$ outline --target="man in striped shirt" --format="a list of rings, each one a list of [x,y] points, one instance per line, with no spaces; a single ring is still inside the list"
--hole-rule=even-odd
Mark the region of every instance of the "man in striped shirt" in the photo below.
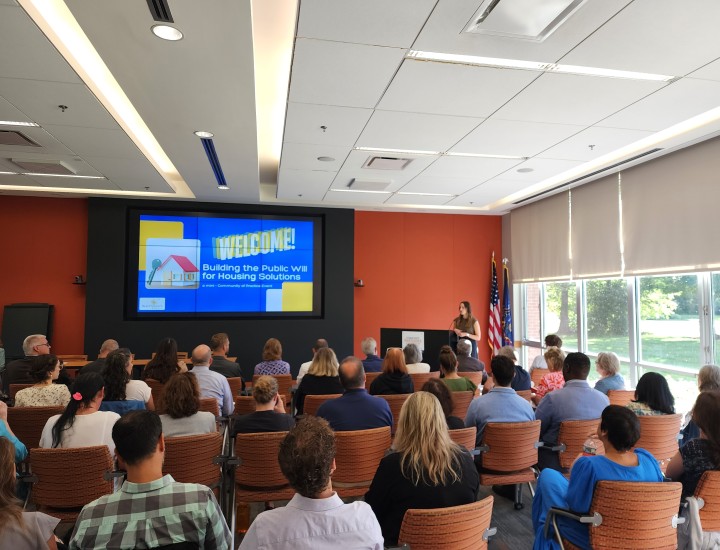
[[[77,521],[70,543],[70,549],[118,549],[151,548],[185,542],[196,544],[198,548],[226,550],[231,548],[231,535],[212,492],[207,486],[175,482],[171,476],[162,474],[165,446],[160,419],[153,411],[136,411],[127,414],[115,423],[112,433],[119,465],[127,470],[127,479],[119,492],[101,497],[84,507]]]

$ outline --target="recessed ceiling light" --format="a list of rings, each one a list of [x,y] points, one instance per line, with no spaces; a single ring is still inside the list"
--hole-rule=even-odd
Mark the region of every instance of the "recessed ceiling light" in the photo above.
[[[521,168],[516,171],[519,173],[529,173],[535,170],[533,168],[529,168],[525,167],[527,168]]]
[[[225,185],[218,185],[217,188],[221,190],[228,190],[230,189],[229,186]]]
[[[172,41],[177,41],[183,38],[182,32],[178,29],[174,27],[167,25],[154,25],[151,29],[153,33],[158,37],[165,40]]]
[[[32,127],[36,127],[40,126],[38,124],[33,122],[17,121],[6,121],[0,120],[0,126],[19,126]]]
[[[195,131],[194,133],[197,137],[204,138],[210,138],[214,137],[214,133],[207,131]]]
[[[336,160],[335,158],[327,156],[321,156],[316,158],[318,159],[316,160],[323,162],[332,162]]]

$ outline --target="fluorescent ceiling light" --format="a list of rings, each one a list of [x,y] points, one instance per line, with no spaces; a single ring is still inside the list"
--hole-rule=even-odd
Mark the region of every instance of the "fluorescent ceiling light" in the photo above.
[[[328,190],[331,191],[343,192],[358,193],[363,193],[386,194],[392,194],[392,192],[388,191],[363,190],[343,189],[332,189],[332,188]]]
[[[89,179],[108,179],[103,176],[89,176],[85,175],[65,174],[36,173],[29,173],[21,173],[21,175],[35,177],[61,177],[66,178]]]
[[[520,160],[528,160],[529,157],[506,155],[484,154],[467,153],[451,152],[441,153],[446,156],[470,157],[487,158],[503,159]]]
[[[354,150],[362,151],[375,152],[384,152],[401,154],[422,155],[431,155],[435,156],[444,154],[442,152],[436,151],[412,150],[407,150],[387,148],[363,147],[355,147]]]
[[[6,121],[0,120],[0,126],[15,126],[32,127],[36,127],[40,126],[38,124],[33,122],[17,121]]]
[[[204,138],[210,138],[214,137],[214,133],[207,131],[195,131],[194,133],[197,137]]]
[[[225,185],[218,185],[217,188],[221,190],[228,190],[230,189],[229,186]]]
[[[406,59],[452,63],[484,67],[526,70],[545,72],[550,72],[639,80],[668,82],[678,78],[674,76],[617,70],[601,68],[558,64],[551,62],[538,62],[521,60],[432,52],[410,50],[406,55]]]
[[[0,171],[0,175],[18,175],[18,173],[16,172],[14,172]]]
[[[395,194],[399,195],[403,195],[426,196],[436,196],[453,197],[458,196],[453,194],[438,193],[412,192],[398,192]]]
[[[183,38],[182,32],[178,29],[174,27],[167,25],[163,25],[154,25],[151,29],[154,35],[162,39],[170,41],[177,41]]]

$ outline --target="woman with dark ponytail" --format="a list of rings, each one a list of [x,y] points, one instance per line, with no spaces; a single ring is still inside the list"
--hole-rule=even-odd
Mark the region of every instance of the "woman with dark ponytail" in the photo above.
[[[104,380],[102,376],[96,373],[86,373],[77,377],[71,389],[71,400],[62,414],[51,417],[47,422],[43,430],[40,441],[40,448],[72,448],[102,445],[107,445],[113,455],[115,448],[112,438],[112,428],[120,416],[115,412],[98,411],[104,396]]]

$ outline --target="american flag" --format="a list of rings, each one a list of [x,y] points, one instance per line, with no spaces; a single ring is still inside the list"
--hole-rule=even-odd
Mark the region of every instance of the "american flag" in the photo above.
[[[492,261],[492,283],[490,295],[490,309],[489,320],[488,343],[493,355],[499,350],[502,345],[501,330],[501,322],[499,300],[498,281],[497,276],[495,259],[493,254]]]

